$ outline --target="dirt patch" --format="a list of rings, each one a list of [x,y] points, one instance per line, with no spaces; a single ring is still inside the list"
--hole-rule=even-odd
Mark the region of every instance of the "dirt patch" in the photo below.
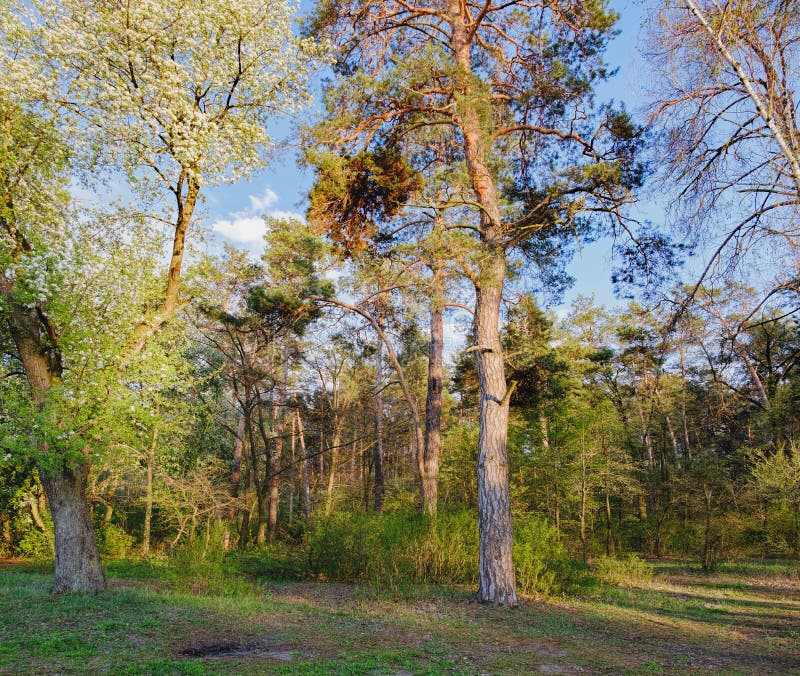
[[[191,646],[180,651],[180,655],[191,657],[211,657],[226,656],[235,653],[240,653],[248,651],[248,647],[236,643],[225,642],[221,643],[205,644],[197,646]]]
[[[307,653],[301,653],[283,648],[278,648],[274,646],[266,646],[263,642],[249,643],[244,643],[225,641],[220,642],[202,643],[183,648],[178,654],[184,657],[208,659],[229,659],[252,658],[270,659],[289,662],[299,657],[309,658],[313,656]]]

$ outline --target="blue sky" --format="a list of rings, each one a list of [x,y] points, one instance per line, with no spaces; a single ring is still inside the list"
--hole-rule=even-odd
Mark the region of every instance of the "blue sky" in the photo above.
[[[296,167],[296,152],[285,148],[277,154],[270,168],[253,176],[250,181],[242,181],[233,186],[221,186],[208,192],[203,212],[206,225],[215,233],[218,241],[226,241],[254,252],[262,250],[263,221],[261,214],[279,215],[289,213],[301,214],[305,211],[304,198],[311,181],[311,174]],[[640,55],[644,10],[642,0],[613,0],[612,5],[621,17],[618,26],[620,34],[612,43],[607,53],[607,63],[619,69],[617,76],[601,87],[597,99],[623,101],[630,112],[641,113],[646,101],[644,93],[648,78],[648,67]],[[611,242],[607,239],[590,244],[584,244],[568,268],[576,282],[565,297],[561,307],[561,313],[577,295],[594,295],[599,303],[616,304],[610,281],[611,259]],[[647,202],[638,211],[638,216],[656,221],[661,218],[662,210],[657,203]],[[278,120],[274,129],[275,138],[284,138],[292,130],[289,120]],[[312,3],[304,1],[302,7],[307,8]]]

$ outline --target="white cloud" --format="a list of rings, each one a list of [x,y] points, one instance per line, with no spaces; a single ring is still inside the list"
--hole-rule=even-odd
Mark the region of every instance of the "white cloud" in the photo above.
[[[248,195],[249,207],[242,210],[229,213],[227,218],[217,220],[210,226],[212,231],[258,255],[263,251],[264,237],[268,227],[264,217],[288,220],[296,219],[305,222],[305,216],[301,213],[269,208],[279,202],[279,196],[267,186],[261,195]]]
[[[249,195],[250,205],[249,213],[258,214],[266,211],[268,209],[278,201],[278,195],[267,186],[261,196]]]
[[[211,226],[212,230],[235,242],[243,244],[258,244],[263,242],[264,235],[266,231],[266,224],[263,218],[259,216],[249,216],[243,213],[232,214],[232,220],[218,220]]]

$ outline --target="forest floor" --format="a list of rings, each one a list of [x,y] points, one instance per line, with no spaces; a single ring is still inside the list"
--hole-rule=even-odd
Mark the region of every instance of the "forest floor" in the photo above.
[[[141,575],[135,564],[109,564],[110,591],[96,596],[51,596],[47,567],[0,561],[0,673],[223,674],[460,674],[685,673],[800,674],[800,569],[795,565],[727,565],[714,575],[703,575],[686,563],[657,564],[653,580],[616,587],[599,587],[580,597],[524,600],[523,608],[512,611],[484,606],[472,601],[470,590],[434,588],[376,589],[368,586],[313,582],[285,583],[230,583],[212,590],[200,580],[187,587],[154,575]]]

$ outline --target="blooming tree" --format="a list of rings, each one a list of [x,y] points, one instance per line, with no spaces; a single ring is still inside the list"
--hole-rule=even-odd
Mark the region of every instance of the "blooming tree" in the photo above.
[[[280,0],[131,0],[127,1],[67,0],[60,2],[10,3],[0,10],[0,96],[12,107],[49,121],[69,146],[71,167],[80,167],[91,179],[101,168],[122,171],[135,193],[148,200],[169,198],[157,219],[169,224],[171,242],[166,284],[152,310],[131,313],[127,335],[117,335],[122,365],[142,350],[150,337],[180,309],[180,280],[187,237],[203,185],[240,179],[266,164],[273,145],[266,126],[276,113],[292,113],[308,101],[307,83],[310,70],[324,50],[311,39],[294,37],[291,24],[297,3]],[[47,465],[41,473],[54,518],[57,591],[100,590],[104,585],[84,498],[90,453],[87,447],[77,460],[49,440]],[[60,391],[64,368],[58,323],[44,296],[29,298],[12,274],[3,281],[3,310],[17,330],[11,332],[34,400],[41,408]],[[31,167],[15,165],[3,175],[3,256],[13,267],[39,255],[38,232],[48,220],[36,209],[22,215],[14,210],[20,191],[28,189]],[[4,127],[3,147],[20,147],[19,124]],[[40,145],[29,139],[23,145],[35,157]],[[47,200],[26,198],[24,204],[46,204]],[[106,269],[104,274],[117,275],[119,270]]]

